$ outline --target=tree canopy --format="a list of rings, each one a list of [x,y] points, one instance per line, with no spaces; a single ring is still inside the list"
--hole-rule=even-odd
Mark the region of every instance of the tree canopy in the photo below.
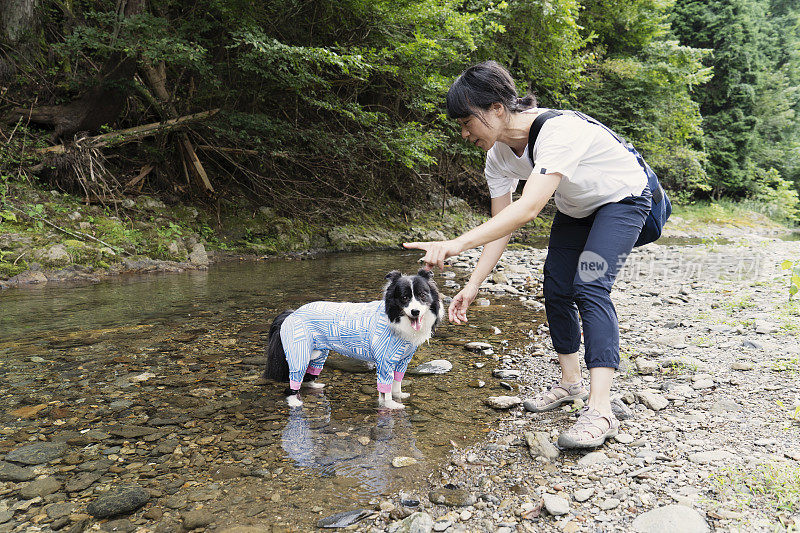
[[[800,178],[800,7],[787,0],[632,0],[624,3],[608,0],[376,0],[204,0],[191,4],[170,0],[116,2],[108,0],[27,0],[37,16],[16,18],[15,28],[1,27],[0,84],[6,87],[0,109],[25,123],[24,136],[51,134],[51,141],[70,141],[82,130],[90,135],[219,108],[213,119],[123,147],[111,173],[138,173],[143,164],[152,164],[146,187],[182,195],[197,191],[192,172],[206,173],[217,193],[237,190],[286,212],[329,211],[388,200],[406,202],[443,187],[468,196],[481,190],[482,153],[460,142],[456,127],[443,115],[444,95],[455,75],[478,60],[495,59],[510,69],[521,92],[534,91],[543,106],[579,109],[599,119],[638,145],[676,199],[750,197],[778,202],[793,214]],[[124,104],[84,113],[98,121],[76,119],[81,108],[105,99]]]

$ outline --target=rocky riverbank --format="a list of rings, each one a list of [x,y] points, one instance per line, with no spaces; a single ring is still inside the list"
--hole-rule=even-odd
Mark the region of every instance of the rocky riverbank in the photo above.
[[[544,327],[530,333],[531,345],[521,353],[504,350],[503,333],[483,340],[494,350],[503,381],[514,382],[517,390],[498,407],[509,407],[508,416],[489,436],[486,443],[454,452],[450,465],[430,477],[430,489],[421,491],[423,510],[399,523],[380,512],[361,531],[493,531],[500,532],[525,531],[784,531],[800,525],[800,395],[797,388],[800,370],[800,305],[788,301],[787,276],[779,269],[781,261],[800,258],[800,243],[752,236],[730,245],[663,246],[651,245],[634,251],[612,294],[620,317],[622,364],[615,386],[615,409],[622,422],[621,433],[596,451],[560,451],[554,444],[558,434],[571,425],[582,402],[545,414],[528,413],[520,403],[558,378],[557,361]],[[517,250],[504,255],[504,267],[482,290],[523,299],[534,309],[542,309],[540,291],[527,285],[529,278],[540,279],[543,250]],[[478,254],[469,254],[454,266],[469,270]],[[472,321],[480,320],[480,307],[472,308]]]

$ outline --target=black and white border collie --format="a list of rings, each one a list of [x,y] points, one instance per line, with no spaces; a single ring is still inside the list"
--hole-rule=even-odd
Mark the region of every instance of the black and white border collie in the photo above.
[[[284,392],[291,407],[303,405],[298,395],[301,385],[307,388],[317,389],[325,386],[315,381],[329,349],[362,360],[373,360],[378,366],[378,398],[380,408],[403,409],[403,404],[395,400],[406,399],[410,395],[402,392],[402,379],[407,365],[417,348],[431,337],[443,317],[443,306],[431,271],[420,269],[416,275],[403,275],[397,270],[386,275],[387,282],[383,292],[383,300],[360,305],[313,302],[300,307],[297,311],[285,311],[276,317],[270,328],[265,375],[267,379],[291,384]],[[377,324],[375,331],[347,332],[347,340],[357,339],[351,345],[344,341],[345,335],[337,327],[343,317],[342,309],[368,310],[369,315],[359,323]],[[381,382],[380,370],[382,361],[387,361],[394,372],[391,384]],[[387,346],[404,346],[401,356],[396,353],[389,360]],[[368,320],[374,314],[384,314],[376,320]],[[291,339],[288,346],[283,345],[286,338]],[[290,379],[292,373],[297,381]]]

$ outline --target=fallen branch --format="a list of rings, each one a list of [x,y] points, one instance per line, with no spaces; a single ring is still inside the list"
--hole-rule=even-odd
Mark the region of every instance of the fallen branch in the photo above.
[[[184,116],[160,122],[148,124],[91,137],[86,137],[80,140],[82,144],[94,147],[112,146],[122,144],[153,135],[157,133],[174,129],[188,123],[206,119],[217,113],[219,108],[211,110]],[[37,150],[38,153],[65,153],[68,149],[68,145],[62,144],[57,145]]]
[[[256,150],[235,148],[213,146],[203,144],[205,145],[197,145],[197,148],[203,150],[224,152],[229,153],[243,155],[259,155],[260,152]]]
[[[149,163],[144,166],[138,175],[125,184],[125,188],[131,188],[138,183],[152,171],[155,167],[155,164]]]

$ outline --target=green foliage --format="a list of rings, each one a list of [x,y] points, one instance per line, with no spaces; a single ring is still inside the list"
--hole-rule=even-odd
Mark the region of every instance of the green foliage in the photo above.
[[[781,263],[781,270],[789,270],[789,281],[788,285],[789,299],[790,301],[800,290],[800,261],[794,261],[786,260]]]
[[[591,114],[634,142],[676,198],[685,201],[725,195],[771,203],[777,216],[796,217],[793,190],[800,182],[800,8],[790,0],[545,0],[267,0],[255,3],[242,0],[200,0],[191,6],[175,0],[152,0],[141,14],[124,18],[112,0],[84,0],[66,3],[44,0],[40,7],[42,32],[31,46],[42,51],[35,61],[24,60],[15,49],[7,52],[21,67],[14,91],[27,106],[40,94],[38,105],[68,102],[96,82],[101,66],[127,59],[164,69],[171,103],[180,114],[221,107],[213,121],[192,126],[192,141],[228,149],[222,152],[204,151],[200,155],[216,189],[238,188],[260,205],[273,205],[281,215],[319,214],[334,217],[345,208],[358,210],[390,200],[406,203],[428,198],[427,192],[448,186],[485,199],[485,185],[480,178],[484,153],[463,143],[443,112],[444,96],[455,75],[478,60],[495,59],[509,68],[521,92],[533,90],[544,107],[574,107]],[[168,153],[172,145],[160,137],[124,149],[123,162],[138,158],[159,163],[146,185],[174,193],[182,189],[182,164]],[[0,210],[11,179],[18,179],[23,153],[30,153],[33,136],[22,127],[14,140],[0,139]],[[106,126],[111,130],[161,119],[144,93],[132,92],[120,123]]]

